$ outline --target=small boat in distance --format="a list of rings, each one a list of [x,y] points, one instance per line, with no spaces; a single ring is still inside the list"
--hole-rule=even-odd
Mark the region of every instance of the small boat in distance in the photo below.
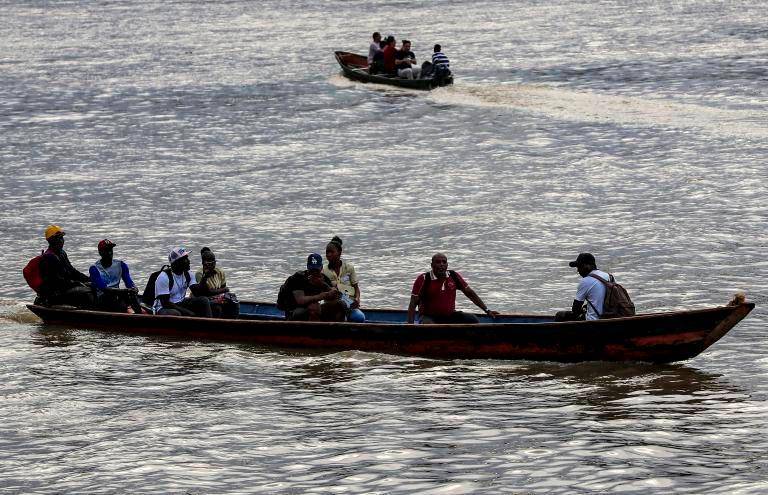
[[[568,362],[591,361],[640,361],[666,363],[685,360],[695,357],[721,338],[754,308],[754,304],[741,302],[726,306],[695,310],[645,314],[619,318],[587,321],[556,322],[551,315],[501,315],[494,318],[478,314],[480,324],[432,324],[412,325],[406,323],[407,311],[365,308],[366,323],[287,321],[274,303],[242,302],[238,319],[220,319],[103,312],[64,307],[26,306],[46,323],[107,331],[207,340],[245,342],[257,345],[331,350],[355,350],[444,359],[515,359]]]
[[[453,84],[453,75],[438,80],[430,76],[430,77],[419,79],[406,79],[387,74],[370,74],[368,67],[367,57],[357,54],[341,51],[335,51],[335,57],[342,69],[345,76],[350,79],[358,81],[396,86],[410,89],[425,90],[429,90],[439,87]]]

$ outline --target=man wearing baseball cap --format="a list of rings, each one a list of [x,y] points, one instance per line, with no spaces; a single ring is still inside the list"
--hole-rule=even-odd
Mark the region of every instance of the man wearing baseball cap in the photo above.
[[[340,299],[341,293],[333,287],[330,279],[322,273],[323,261],[320,254],[312,253],[307,257],[307,270],[299,271],[287,279],[284,285],[286,289],[292,297],[292,307],[286,310],[286,318],[290,320],[313,321],[344,321],[346,309]]]
[[[96,306],[104,311],[142,313],[137,297],[137,289],[130,275],[128,265],[122,260],[114,259],[113,250],[115,243],[108,239],[102,239],[97,246],[100,259],[90,267],[89,272],[91,284],[96,294]],[[121,279],[125,285],[125,289],[120,288]]]
[[[194,274],[190,272],[189,251],[182,247],[176,247],[169,252],[168,259],[171,269],[161,270],[155,282],[155,299],[152,312],[159,315],[213,317],[209,299],[200,295],[201,291],[198,284],[194,283]],[[192,293],[192,297],[187,297],[188,288]]]
[[[590,253],[580,253],[574,261],[569,262],[569,266],[576,269],[582,279],[579,283],[571,311],[561,311],[556,314],[556,321],[573,321],[582,319],[591,320],[598,320],[603,311],[603,305],[606,293],[605,285],[589,275],[593,274],[605,280],[610,280],[610,274],[597,269],[595,257]]]
[[[50,225],[45,229],[44,234],[49,246],[42,256],[40,263],[40,271],[42,282],[40,289],[40,303],[48,305],[71,305],[81,308],[90,308],[93,304],[93,296],[90,285],[89,277],[75,269],[70,262],[66,253],[63,248],[65,232],[62,228],[56,225]]]

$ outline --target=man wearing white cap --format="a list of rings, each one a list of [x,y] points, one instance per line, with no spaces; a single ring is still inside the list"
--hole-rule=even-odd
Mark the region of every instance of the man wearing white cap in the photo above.
[[[160,315],[212,317],[209,298],[195,295],[199,293],[198,284],[192,283],[195,279],[190,270],[189,252],[184,247],[177,247],[170,251],[168,258],[170,269],[161,271],[155,282],[155,299],[153,307],[154,313]],[[188,288],[193,293],[192,297],[186,297]]]

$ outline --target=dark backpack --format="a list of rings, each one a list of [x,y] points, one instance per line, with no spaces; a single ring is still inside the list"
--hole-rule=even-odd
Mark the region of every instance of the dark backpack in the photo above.
[[[289,277],[280,287],[277,298],[276,304],[277,308],[285,312],[293,310],[296,306],[295,299],[292,292],[289,287],[289,282],[291,278],[295,276],[295,274]]]
[[[169,291],[173,288],[174,280],[170,266],[166,265],[163,265],[160,270],[152,273],[149,278],[146,286],[142,295],[142,301],[145,305],[152,306],[156,298],[155,291],[155,284],[157,279],[161,272],[165,272],[169,280]],[[188,270],[184,274],[188,285],[191,280]]]
[[[594,278],[601,282],[605,287],[606,291],[603,306],[603,313],[597,315],[602,319],[615,318],[635,315],[635,305],[631,300],[627,291],[620,284],[616,283],[613,275],[609,274],[610,280],[606,280],[599,276],[591,273],[589,276]],[[597,311],[592,304],[588,302],[597,314]]]
[[[419,307],[422,308],[422,304],[427,300],[427,296],[428,292],[427,290],[430,279],[430,272],[425,272],[424,275],[425,282],[424,283],[419,294]],[[448,270],[449,277],[453,280],[458,290],[462,290],[462,286],[457,275],[455,271],[452,270]]]
[[[23,269],[23,276],[30,287],[38,294],[43,284],[43,279],[41,271],[41,262],[45,251],[43,250],[41,254],[31,259]]]

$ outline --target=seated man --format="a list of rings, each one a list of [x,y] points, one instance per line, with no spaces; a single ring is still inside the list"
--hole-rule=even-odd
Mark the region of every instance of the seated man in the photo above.
[[[210,302],[208,298],[199,295],[199,285],[191,283],[194,279],[190,271],[189,251],[182,247],[177,247],[170,251],[168,258],[170,265],[170,269],[161,271],[155,282],[155,299],[153,307],[153,312],[158,315],[189,316],[212,317]],[[191,290],[193,297],[186,298],[187,289]]]
[[[66,253],[63,248],[65,232],[59,226],[51,225],[45,229],[45,237],[49,246],[40,259],[40,273],[42,281],[39,292],[39,298],[37,302],[47,305],[71,305],[81,308],[89,308],[93,306],[94,300],[89,277],[75,269],[70,262]]]
[[[239,303],[235,294],[226,286],[226,276],[224,271],[216,266],[216,259],[214,254],[210,248],[204,247],[201,251],[202,269],[197,271],[195,275],[196,281],[200,288],[200,295],[207,296],[210,300],[213,317],[233,318],[237,318],[239,314]]]
[[[286,280],[285,287],[292,296],[293,301],[292,308],[286,311],[286,319],[290,320],[311,321],[344,321],[346,308],[340,299],[340,292],[332,286],[330,279],[322,273],[323,267],[322,257],[314,252],[307,257],[307,270],[297,272]]]
[[[418,305],[422,323],[478,323],[479,321],[475,315],[455,310],[456,290],[460,290],[477,306],[490,316],[498,316],[497,312],[489,310],[485,304],[458,272],[448,270],[447,257],[441,253],[436,253],[432,258],[430,272],[420,274],[414,282],[408,311],[407,322],[413,324],[415,319],[415,309]]]
[[[444,78],[451,74],[450,67],[450,63],[448,58],[442,51],[441,44],[434,44],[434,52],[432,56],[433,72],[435,78]]]
[[[127,265],[122,260],[114,259],[113,249],[116,244],[108,239],[104,239],[99,242],[97,248],[101,258],[89,268],[89,272],[91,284],[95,291],[97,308],[105,311],[118,312],[127,312],[142,313],[137,296],[138,291],[132,279]],[[126,288],[120,289],[121,279],[124,283]]]
[[[603,318],[610,318],[624,316],[630,316],[635,314],[635,308],[628,295],[621,285],[616,284],[613,275],[598,269],[595,257],[590,253],[580,253],[575,261],[569,262],[569,266],[577,269],[578,274],[583,278],[580,282],[570,311],[561,311],[555,314],[555,321],[597,320]],[[610,302],[616,305],[612,307],[605,307],[607,294],[609,290],[613,291],[617,290],[622,293],[611,298]]]
[[[386,38],[386,44],[382,51],[384,72],[391,75],[397,75],[396,58],[397,50],[395,47],[395,37],[391,35]]]
[[[415,66],[416,62],[416,58],[411,49],[411,44],[409,40],[402,40],[401,49],[395,53],[395,65],[397,69],[397,73],[398,77],[410,79],[419,79],[421,72],[421,67]]]

